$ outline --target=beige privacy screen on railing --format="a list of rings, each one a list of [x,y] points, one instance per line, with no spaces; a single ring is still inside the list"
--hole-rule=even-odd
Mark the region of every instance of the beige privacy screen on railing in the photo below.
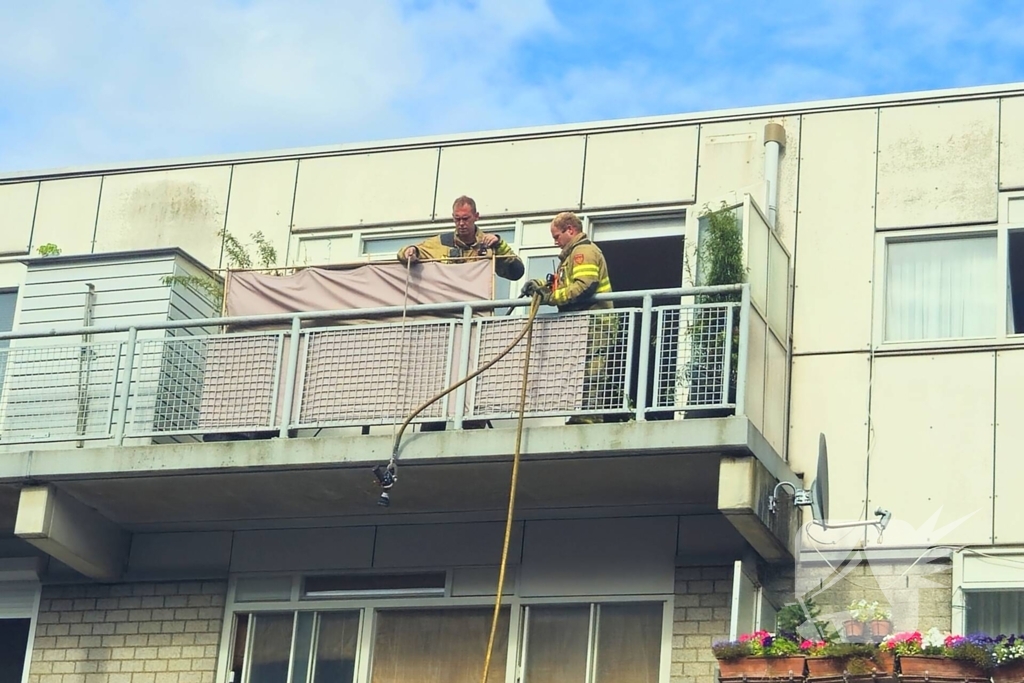
[[[485,300],[492,298],[493,270],[490,260],[454,264],[420,263],[407,268],[402,264],[369,264],[346,270],[308,268],[288,276],[277,276],[254,272],[229,272],[225,290],[226,314],[230,317],[312,311],[351,310],[380,307]],[[409,277],[408,296],[406,301],[406,281]]]

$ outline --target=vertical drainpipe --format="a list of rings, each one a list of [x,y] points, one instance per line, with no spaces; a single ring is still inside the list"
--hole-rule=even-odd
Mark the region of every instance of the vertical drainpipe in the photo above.
[[[767,194],[766,201],[767,217],[771,228],[775,229],[776,223],[778,194],[779,162],[781,151],[785,146],[786,135],[785,130],[781,124],[773,122],[766,124],[764,131],[765,159],[764,175],[767,185]]]

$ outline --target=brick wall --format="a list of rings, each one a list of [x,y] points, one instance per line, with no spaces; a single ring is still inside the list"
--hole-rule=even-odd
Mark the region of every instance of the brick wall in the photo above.
[[[676,569],[675,582],[675,606],[672,645],[671,683],[712,683],[715,679],[715,660],[711,651],[711,642],[728,638],[731,609],[730,604],[732,588],[732,566],[713,566],[709,567],[680,567]]]
[[[861,599],[889,606],[893,614],[893,623],[896,630],[927,630],[933,627],[949,632],[952,621],[952,564],[947,560],[922,561],[915,564],[910,561],[868,561],[861,559],[833,568],[823,564],[805,564],[796,568],[796,589],[799,595],[811,594],[822,612],[822,616],[834,615],[833,620],[840,622],[846,618],[846,608],[852,601]]]
[[[44,587],[30,665],[29,683],[213,683],[226,593],[226,582],[180,582]]]

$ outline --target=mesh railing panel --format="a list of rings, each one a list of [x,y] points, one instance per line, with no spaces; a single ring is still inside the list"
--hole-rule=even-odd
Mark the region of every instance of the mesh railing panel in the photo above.
[[[655,383],[652,409],[694,409],[732,406],[735,382],[726,377],[727,364],[730,377],[735,378],[738,347],[737,311],[730,312],[736,304],[705,306],[685,306],[663,307],[656,310],[657,342],[655,350]],[[732,340],[727,338],[731,328]]]
[[[382,423],[402,419],[423,402],[446,387],[450,381],[450,357],[454,323],[450,322],[424,323],[391,324],[307,332],[299,423],[303,425]],[[418,420],[445,418],[448,401],[440,400],[418,415]]]
[[[131,419],[129,434],[136,435],[207,431],[273,429],[274,402],[279,375],[280,333],[184,337],[144,340],[138,343]]]
[[[611,312],[570,314],[537,318],[534,327],[527,395],[527,412],[533,414],[552,413],[557,414],[625,411],[627,407],[626,391],[631,364],[629,339],[631,335],[632,312],[621,310]],[[500,417],[518,413],[525,345],[525,339],[504,358],[474,382],[472,408],[473,417]],[[479,343],[475,367],[481,366],[499,353],[522,329],[524,319],[494,318],[479,321]]]
[[[122,345],[118,343],[87,343],[61,346],[18,346],[0,350],[3,388],[0,398],[0,440],[6,443],[103,437],[110,435],[113,395]]]

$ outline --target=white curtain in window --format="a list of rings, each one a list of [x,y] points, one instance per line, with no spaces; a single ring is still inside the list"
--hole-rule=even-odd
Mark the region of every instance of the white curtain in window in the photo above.
[[[892,341],[982,337],[995,335],[995,298],[996,236],[982,236],[965,238],[890,242],[887,247],[885,293],[885,340]]]

